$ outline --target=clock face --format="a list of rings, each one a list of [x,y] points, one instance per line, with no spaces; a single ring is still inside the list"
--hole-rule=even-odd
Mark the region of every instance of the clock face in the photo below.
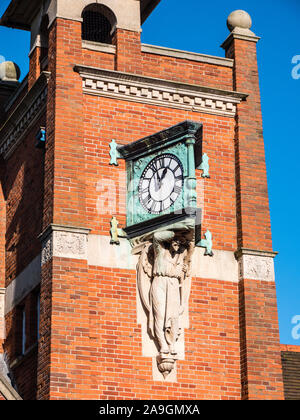
[[[141,176],[138,189],[139,191],[139,200],[144,209],[150,214],[159,214],[170,208],[178,198],[183,188],[183,166],[180,160],[175,155],[169,154],[163,154],[150,161]]]

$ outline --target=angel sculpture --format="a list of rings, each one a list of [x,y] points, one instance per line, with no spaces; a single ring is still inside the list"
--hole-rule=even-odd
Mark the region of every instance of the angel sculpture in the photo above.
[[[135,248],[135,253],[141,253],[137,267],[137,279],[139,292],[144,306],[148,314],[148,325],[150,333],[157,343],[159,350],[158,367],[165,378],[173,368],[177,354],[176,343],[182,332],[182,316],[187,306],[189,295],[191,260],[194,249],[194,220],[189,220],[185,222],[180,222],[166,228],[158,230],[139,239],[140,245]]]

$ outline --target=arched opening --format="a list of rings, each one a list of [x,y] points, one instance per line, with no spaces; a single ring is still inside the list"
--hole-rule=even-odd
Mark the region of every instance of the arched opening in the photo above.
[[[110,9],[103,5],[99,4],[91,4],[85,8],[82,14],[83,21],[82,24],[82,40],[97,42],[101,43],[112,44],[112,36],[115,30],[116,24],[116,18],[114,14]]]

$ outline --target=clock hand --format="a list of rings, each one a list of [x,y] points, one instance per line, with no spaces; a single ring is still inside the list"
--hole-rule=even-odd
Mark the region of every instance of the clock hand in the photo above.
[[[160,184],[165,177],[167,173],[168,169],[168,168],[165,168],[162,175],[160,179]]]
[[[162,183],[162,182],[164,179],[167,173],[168,169],[169,168],[165,168],[160,179],[159,184],[159,188],[161,187]]]
[[[154,178],[155,182],[155,192],[157,192],[159,190],[160,186],[160,179],[158,175],[158,171],[156,174],[156,177]]]

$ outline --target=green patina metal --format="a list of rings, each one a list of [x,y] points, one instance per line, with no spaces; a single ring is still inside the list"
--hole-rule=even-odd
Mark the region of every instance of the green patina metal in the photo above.
[[[117,149],[118,147],[118,146],[115,140],[113,139],[109,145],[110,147],[110,153],[109,151],[110,157],[111,159],[109,164],[111,165],[118,166],[117,158],[121,158],[121,157]]]
[[[210,178],[209,169],[209,158],[207,154],[205,153],[204,153],[202,158],[202,162],[198,167],[198,169],[203,171],[202,175],[202,178]]]
[[[139,224],[157,218],[157,215],[147,212],[143,207],[140,201],[138,191],[139,184],[142,174],[149,163],[155,158],[167,153],[176,157],[181,162],[183,169],[183,187],[178,197],[171,207],[166,210],[161,212],[159,216],[171,214],[179,214],[183,209],[190,208],[196,209],[197,205],[195,163],[195,144],[201,144],[202,138],[202,124],[191,121],[186,121],[168,129],[127,145],[117,148],[120,157],[126,159],[127,181],[127,227]]]
[[[204,255],[213,257],[212,256],[214,255],[212,249],[213,244],[212,239],[212,235],[210,231],[208,229],[204,235],[206,239],[202,239],[200,242],[200,244],[196,244],[201,247],[206,248],[205,254]]]
[[[113,216],[110,222],[111,226],[110,232],[111,238],[110,244],[115,245],[120,245],[119,237],[120,238],[126,238],[127,236],[123,229],[119,228],[118,227],[119,222],[115,216]]]

